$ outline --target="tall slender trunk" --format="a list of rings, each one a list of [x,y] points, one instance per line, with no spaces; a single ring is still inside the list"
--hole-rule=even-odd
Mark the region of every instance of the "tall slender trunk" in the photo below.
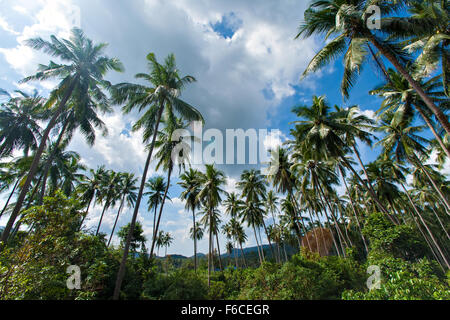
[[[281,263],[280,249],[280,245],[278,241],[276,241],[277,249],[277,262],[280,263]],[[271,213],[273,220],[273,224],[276,229],[277,226],[276,220],[275,218],[274,211],[271,211]],[[277,237],[278,239],[278,236]]]
[[[362,232],[362,230],[355,206],[347,184],[341,167],[338,165],[339,170],[345,186],[347,192],[350,200],[350,202],[358,228],[359,232],[363,242],[366,252],[367,254],[368,252],[368,246],[365,238]]]
[[[306,224],[304,222],[302,215],[300,211],[300,208],[296,198],[292,195],[291,196],[292,200],[293,198],[294,205],[296,208],[296,210],[295,210],[299,217],[301,221],[302,226],[303,228],[304,236],[306,240],[307,245],[310,251],[311,251],[311,246],[309,240],[307,236]]]
[[[448,215],[450,215],[450,205],[448,201],[438,186],[425,167],[415,154],[413,152],[413,159],[409,160],[412,162],[413,166],[414,164],[418,165],[425,174],[434,188],[440,196],[444,204],[444,206]],[[415,160],[416,161],[411,161],[411,160]]]
[[[434,210],[433,206],[430,206],[431,208],[441,227],[449,240],[450,240],[450,236],[447,231],[442,222],[439,216],[435,210]]]
[[[145,187],[146,179],[154,148],[156,140],[158,130],[164,108],[163,102],[161,102],[156,124],[155,125],[153,137],[152,141],[146,162],[143,174],[139,191],[134,210],[130,227],[125,244],[124,250],[116,281],[113,298],[114,300],[118,300],[120,295],[120,291],[123,280],[125,273],[125,269],[126,261],[128,257],[129,249],[137,218],[138,213],[139,211],[140,203],[142,199],[143,193]]]
[[[264,229],[269,243],[273,257],[276,258],[274,250],[270,239],[268,231],[266,225],[264,221],[264,219],[262,219]]]
[[[260,265],[262,265],[262,263],[263,263],[261,254],[260,250],[259,243],[256,230],[255,225],[253,225],[253,226],[255,237],[257,244],[258,253],[260,262]]]
[[[98,225],[95,236],[97,236],[99,232],[102,222],[103,217],[106,210],[109,207],[108,202],[109,204],[109,199],[106,199],[106,202],[103,209]]]
[[[213,260],[212,243],[213,242],[212,235],[212,214],[211,209],[208,210],[209,220],[209,245],[208,264],[208,288],[210,288],[211,282],[211,260]]]
[[[389,214],[388,210],[385,207],[380,201],[376,195],[366,184],[355,170],[353,167],[344,156],[341,156],[341,160],[344,162],[348,169],[350,169],[355,176],[361,184],[369,193],[376,204],[382,212],[386,214],[391,221],[395,224],[397,224],[395,222]]]
[[[119,208],[115,221],[114,225],[112,229],[110,237],[108,242],[107,247],[109,247],[113,236],[114,234],[115,229],[121,212],[124,204],[125,198],[125,193],[122,198],[121,203],[119,207]]]
[[[0,214],[0,218],[1,218],[6,210],[9,203],[21,179],[20,177],[19,177],[14,185],[13,189],[10,194]]]
[[[234,247],[233,250],[235,262],[236,268],[237,269],[239,268],[237,256],[237,251]],[[234,246],[237,247],[235,246],[237,243],[237,241],[235,241]]]
[[[69,124],[69,121],[66,120],[62,129],[55,144],[55,148],[52,150],[48,160],[47,161],[45,165],[42,183],[42,186],[40,196],[38,201],[38,205],[42,204],[45,193],[47,179],[51,165],[53,161],[57,149],[60,145],[62,141],[62,139]]]
[[[445,145],[442,139],[438,133],[436,131],[428,116],[425,114],[420,106],[416,106],[416,108],[419,113],[425,122],[432,132],[434,136],[443,150],[446,154],[449,159],[450,159],[450,151]]]
[[[87,216],[90,208],[90,206],[95,196],[95,192],[94,195],[90,198],[86,211],[85,215],[84,215],[80,224],[80,226],[78,230],[78,232],[80,231]]]
[[[366,169],[363,163],[359,153],[354,143],[352,146],[353,151],[356,156],[361,167],[365,175],[367,180],[367,184],[370,189],[371,189],[374,194],[375,192],[374,190],[368,174]]]
[[[333,211],[329,202],[330,201],[323,191],[322,187],[318,178],[317,175],[314,175],[320,192],[319,196],[321,195],[329,210],[335,226],[339,240],[340,244],[344,257],[346,256],[345,249],[343,246],[343,241],[347,247],[348,245],[345,240],[345,238],[335,217],[333,213]],[[326,214],[326,209],[325,212]]]
[[[72,80],[72,81],[57,109],[48,124],[42,135],[41,141],[39,146],[33,158],[33,160],[25,182],[19,195],[17,199],[16,204],[4,229],[2,233],[0,247],[0,252],[2,252],[5,244],[8,238],[13,226],[16,219],[21,209],[27,193],[29,188],[38,168],[39,162],[46,145],[50,132],[56,124],[58,118],[64,109],[75,87],[78,76]]]
[[[413,79],[407,70],[402,66],[398,60],[383,44],[378,41],[374,35],[369,31],[367,35],[369,41],[392,63],[397,70],[408,82],[411,86],[418,94],[420,96],[427,106],[436,117],[446,132],[450,135],[450,125],[447,116],[443,113],[441,109],[435,105],[433,101],[424,91],[419,83]]]
[[[247,268],[248,266],[246,262],[246,261],[244,253],[242,246],[242,243],[239,243],[241,251],[242,257],[244,262],[244,266]]]
[[[408,192],[403,184],[404,183],[400,183],[410,202],[415,212],[419,218],[421,222],[425,228],[431,239],[435,247],[438,251],[448,270],[449,268],[450,270],[450,266],[448,261],[447,260],[445,255],[436,240],[433,234],[429,228],[428,225],[423,218],[418,209],[412,200]]]
[[[195,210],[193,207],[192,211],[193,217],[193,224],[194,242],[194,269],[196,273],[197,271],[197,236],[196,227],[195,214]]]
[[[220,270],[223,271],[221,256],[220,249],[219,241],[218,237],[218,233],[216,231],[215,233],[217,246],[218,250],[219,266]]]
[[[156,241],[156,236],[158,233],[160,222],[163,210],[167,196],[170,185],[170,181],[172,172],[172,166],[169,167],[168,175],[168,179],[164,194],[162,203],[161,203],[157,221],[155,229],[155,236],[153,242],[152,240],[152,244],[150,254],[150,260],[153,256],[153,254]]]

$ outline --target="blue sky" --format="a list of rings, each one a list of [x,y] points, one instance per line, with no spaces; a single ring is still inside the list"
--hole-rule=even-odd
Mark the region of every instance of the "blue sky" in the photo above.
[[[310,103],[312,95],[326,95],[330,103],[347,106],[357,104],[366,115],[373,117],[381,101],[368,95],[368,91],[382,81],[370,65],[366,66],[348,101],[343,101],[339,88],[342,74],[341,61],[300,82],[300,75],[322,44],[318,39],[294,40],[297,28],[302,18],[307,2],[290,0],[279,1],[263,0],[258,1],[222,0],[179,0],[171,2],[158,0],[111,1],[103,0],[0,0],[0,87],[11,91],[17,89],[28,91],[36,89],[45,95],[56,82],[17,84],[20,79],[34,72],[38,63],[48,63],[49,57],[23,46],[23,40],[38,36],[48,39],[51,34],[66,38],[72,26],[80,26],[93,41],[110,43],[106,54],[118,58],[124,63],[126,70],[123,74],[110,74],[107,78],[114,83],[126,81],[134,82],[134,74],[146,71],[145,56],[153,51],[160,61],[171,52],[175,53],[179,69],[184,73],[195,76],[199,81],[186,89],[182,97],[201,111],[206,119],[206,128],[221,129],[280,129],[286,137],[291,126],[287,123],[294,120],[291,110],[294,105]],[[142,172],[146,155],[141,140],[141,133],[129,131],[138,114],[134,113],[124,116],[116,106],[116,112],[102,116],[109,129],[109,137],[98,136],[94,148],[89,148],[80,134],[76,134],[68,149],[79,152],[85,164],[92,168],[104,163],[110,170],[134,172],[138,178]],[[192,256],[192,244],[187,233],[192,224],[190,213],[185,212],[183,203],[179,198],[180,190],[175,176],[170,192],[173,202],[167,204],[162,220],[162,229],[173,234],[175,240],[168,252]],[[238,166],[223,166],[228,178],[227,192],[235,190],[235,183],[242,168]],[[139,218],[149,240],[153,220],[145,205],[141,205]],[[114,222],[115,209],[106,213],[102,232],[109,233]],[[89,215],[88,227],[95,227],[102,209],[98,204]],[[361,145],[364,162],[374,160],[377,152]],[[131,209],[126,209],[119,221],[119,228],[131,220]],[[256,245],[253,233],[248,229],[249,239],[247,246]],[[207,239],[199,243],[199,250],[205,252],[207,248]],[[164,173],[156,173],[153,164],[149,176]],[[5,219],[0,219],[0,225],[5,225]]]

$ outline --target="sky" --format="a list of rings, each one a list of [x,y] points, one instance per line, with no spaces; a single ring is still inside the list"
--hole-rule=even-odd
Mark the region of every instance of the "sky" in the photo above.
[[[11,92],[18,89],[30,92],[35,89],[45,96],[55,85],[54,81],[20,84],[19,80],[35,72],[39,63],[47,63],[51,59],[43,53],[34,51],[23,44],[24,40],[38,36],[48,40],[51,34],[61,38],[68,37],[73,26],[81,27],[87,36],[95,41],[108,43],[106,55],[120,59],[126,68],[124,73],[108,73],[106,78],[113,83],[138,81],[133,77],[137,73],[147,71],[145,56],[153,51],[160,62],[170,53],[175,53],[178,67],[182,74],[195,76],[197,82],[187,87],[182,96],[185,101],[198,108],[205,118],[205,129],[279,129],[282,133],[279,144],[289,137],[290,122],[296,120],[291,112],[292,106],[309,104],[313,95],[326,95],[330,104],[344,106],[359,105],[362,112],[373,119],[380,104],[380,99],[368,95],[368,91],[383,80],[370,64],[363,70],[359,81],[352,90],[350,99],[343,101],[339,88],[342,72],[342,60],[301,81],[300,76],[313,56],[323,45],[321,39],[314,38],[293,40],[309,1],[287,0],[280,1],[264,0],[253,1],[231,0],[179,0],[175,1],[145,0],[0,0],[0,87]],[[137,177],[141,176],[146,157],[141,132],[131,132],[130,128],[139,115],[136,111],[124,116],[117,105],[114,113],[101,116],[109,131],[107,138],[98,134],[94,147],[89,147],[78,132],[67,149],[80,153],[84,164],[93,169],[102,164],[111,170],[134,173]],[[179,198],[180,190],[176,173],[169,192],[172,199],[165,207],[160,228],[171,233],[175,239],[167,253],[192,256],[193,247],[188,233],[192,223],[192,217],[184,208],[184,204]],[[236,191],[235,184],[245,166],[225,165],[219,167],[228,175],[226,191]],[[150,240],[153,219],[144,199],[137,218],[143,223],[146,238]],[[101,231],[109,234],[113,225],[117,208],[106,212]],[[89,213],[87,227],[95,229],[101,213],[101,205],[96,205]],[[363,162],[369,162],[376,158],[377,150],[360,144]],[[119,219],[118,228],[131,221],[132,209],[127,207]],[[257,245],[250,228],[246,230],[249,238],[246,246]],[[204,239],[199,244],[199,252],[207,252],[208,240]],[[149,177],[165,173],[155,171],[155,164],[151,165]],[[7,222],[3,217],[0,226]],[[112,243],[119,243],[116,236]],[[0,203],[6,200],[3,194]]]

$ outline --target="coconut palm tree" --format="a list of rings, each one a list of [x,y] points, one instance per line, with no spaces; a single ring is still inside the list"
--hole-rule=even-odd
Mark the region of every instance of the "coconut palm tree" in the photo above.
[[[213,244],[214,226],[217,225],[213,223],[216,219],[217,208],[222,200],[222,194],[226,193],[221,187],[226,184],[225,174],[221,171],[217,169],[212,165],[209,164],[205,166],[206,171],[199,176],[199,180],[201,187],[200,191],[197,196],[198,200],[202,203],[205,213],[203,224],[207,223],[209,231],[209,243],[208,266],[208,284],[210,287],[211,264],[211,260],[213,253]]]
[[[76,99],[69,100],[67,110],[63,112],[58,120],[60,128],[55,144],[55,151],[62,145],[68,145],[70,142],[76,129],[79,128],[89,146],[93,146],[96,138],[95,129],[102,131],[102,135],[106,136],[108,132],[105,123],[99,118],[98,113],[110,113],[112,109],[106,96],[101,93],[90,92],[86,99],[79,101]],[[41,195],[39,203],[41,205],[45,190],[47,177],[52,160],[55,155],[51,153],[47,160],[43,170],[43,181],[41,189]],[[96,99],[90,97],[95,95]],[[54,129],[55,130],[58,125],[56,125]]]
[[[103,78],[108,70],[122,71],[123,67],[119,60],[102,56],[107,44],[95,44],[89,39],[84,34],[79,28],[73,28],[70,40],[60,40],[53,35],[50,42],[40,38],[30,39],[25,43],[35,50],[41,50],[67,64],[59,64],[52,61],[47,65],[40,65],[38,72],[32,76],[25,78],[22,82],[35,81],[42,81],[56,78],[60,80],[58,86],[51,94],[46,104],[49,109],[57,101],[59,102],[51,109],[51,117],[42,135],[39,146],[36,151],[26,179],[7,224],[2,234],[1,240],[3,244],[8,237],[15,220],[21,209],[26,195],[37,170],[51,130],[55,127],[60,116],[66,108],[69,98],[80,102],[85,101],[90,93],[96,93],[91,99],[105,99],[101,88],[110,85]]]
[[[423,130],[424,126],[410,126],[412,118],[400,119],[392,113],[386,113],[382,118],[382,124],[377,130],[385,133],[384,138],[377,143],[383,147],[383,152],[386,158],[394,157],[397,162],[407,161],[417,168],[421,170],[440,197],[448,214],[450,214],[450,206],[447,199],[431,175],[428,169],[424,166],[422,158],[427,158],[429,151],[424,145],[429,143],[429,140],[418,135],[418,133]]]
[[[188,211],[192,211],[193,227],[193,235],[197,234],[196,230],[197,224],[195,218],[195,210],[200,207],[200,203],[197,197],[200,191],[200,185],[199,180],[200,172],[191,168],[190,167],[189,171],[185,172],[179,177],[181,181],[178,184],[183,188],[183,192],[181,193],[180,198],[186,202],[185,209]],[[197,271],[197,237],[193,236],[194,246],[194,270]]]
[[[289,142],[292,148],[299,157],[307,160],[318,161],[328,161],[334,158],[339,158],[346,166],[358,179],[361,184],[368,192],[382,213],[388,214],[388,210],[384,206],[377,197],[375,193],[359,175],[345,156],[348,152],[349,148],[343,139],[346,133],[355,131],[354,126],[343,122],[342,119],[345,113],[341,112],[331,112],[326,100],[325,96],[318,97],[314,95],[311,107],[305,106],[294,107],[293,111],[298,117],[305,120],[295,121],[295,129],[291,130],[291,134],[295,139]]]
[[[179,167],[179,171],[185,168],[186,164],[188,164],[189,158],[177,152],[178,148],[182,147],[184,151],[188,146],[187,142],[183,141],[177,141],[176,136],[178,131],[186,128],[186,126],[181,119],[170,117],[168,120],[164,121],[165,127],[158,133],[158,139],[155,144],[155,147],[159,149],[156,155],[158,162],[156,166],[156,170],[162,169],[167,172],[167,183],[163,198],[160,207],[155,229],[155,233],[158,232],[160,221],[170,185],[171,177],[175,164]],[[152,243],[150,256],[152,258],[155,244],[153,240]]]
[[[241,198],[245,198],[245,202],[243,210],[250,209],[249,214],[252,215],[258,213],[262,215],[260,218],[254,220],[255,224],[251,221],[250,224],[255,230],[261,226],[263,226],[269,243],[273,258],[275,254],[270,238],[268,236],[266,225],[264,221],[264,217],[265,213],[264,210],[259,210],[260,206],[263,204],[266,199],[266,189],[267,183],[264,178],[261,174],[259,170],[251,170],[244,170],[242,174],[240,180],[237,184],[237,188],[241,191]],[[261,247],[260,258],[265,259],[263,250]],[[249,205],[250,202],[253,205]],[[255,235],[256,237],[256,230]]]
[[[190,239],[191,239],[196,242],[202,239],[203,239],[204,234],[204,230],[198,222],[196,222],[195,225],[192,226],[189,231]],[[196,259],[196,251],[195,254],[194,259]]]
[[[273,190],[270,190],[267,195],[266,202],[265,200],[265,205],[266,213],[270,213],[272,217],[273,221],[273,227],[276,227],[277,225],[275,214],[279,212],[279,208],[278,207],[279,203],[278,198],[275,194]],[[277,254],[276,256],[277,262],[280,262],[280,251],[279,242],[275,242],[277,245]],[[273,233],[270,231],[275,229],[270,226],[267,227],[267,232],[271,240],[274,237],[270,236]]]
[[[408,53],[412,54],[419,53],[414,66],[413,74],[421,77],[428,76],[440,66],[442,70],[442,81],[444,89],[448,96],[449,92],[449,58],[450,56],[448,47],[449,41],[449,37],[448,22],[450,18],[447,1],[431,0],[426,1],[413,1],[408,8],[410,15],[405,17],[399,16],[391,18],[384,24],[386,31],[392,34],[393,38],[401,41],[401,44]]]
[[[227,199],[222,203],[225,207],[225,213],[229,215],[231,218],[235,218],[239,216],[240,209],[241,209],[244,203],[243,202],[235,192],[232,192],[227,195]]]
[[[12,97],[7,102],[0,104],[0,158],[10,155],[15,150],[23,150],[24,156],[28,155],[29,151],[37,148],[39,140],[41,136],[41,128],[37,120],[44,120],[48,117],[48,113],[42,108],[45,103],[45,99],[39,96],[36,90],[31,96],[21,91],[14,91],[19,95],[16,97]]]
[[[376,4],[385,18],[381,18],[381,26],[383,33],[389,35],[385,40],[368,28],[367,19],[372,13],[369,6],[373,5],[374,1],[358,0],[314,0],[304,14],[304,20],[300,26],[296,38],[307,37],[314,35],[325,35],[327,43],[313,58],[304,72],[303,76],[316,71],[327,65],[340,56],[344,55],[344,73],[341,88],[344,97],[348,97],[350,88],[354,85],[370,53],[374,58],[373,47],[393,65],[400,74],[404,77],[425,103],[428,108],[436,117],[446,131],[450,134],[450,125],[446,116],[442,111],[425,92],[421,86],[408,71],[404,64],[407,62],[406,53],[398,44],[392,42],[392,38],[404,36],[405,31],[400,28],[397,20],[388,17],[403,5],[401,1],[395,2],[389,1],[383,2],[377,1]],[[409,24],[409,32],[412,34],[424,29],[421,24]],[[333,35],[333,39],[329,40]]]
[[[151,140],[139,190],[131,222],[131,228],[132,230],[136,222],[137,216],[145,186],[149,166],[152,158],[153,150],[155,145],[161,119],[164,112],[168,115],[172,115],[178,113],[184,120],[193,121],[203,121],[203,117],[198,110],[179,98],[182,90],[186,85],[195,81],[195,78],[191,76],[181,76],[175,62],[175,57],[172,53],[167,57],[164,64],[158,63],[154,54],[150,53],[147,57],[149,72],[148,74],[140,73],[136,75],[136,78],[149,82],[150,86],[126,83],[122,83],[115,86],[112,92],[113,100],[118,104],[125,104],[123,111],[127,113],[136,108],[141,112],[145,110],[144,114],[133,126],[134,130],[144,129],[143,139],[146,144]],[[118,274],[114,294],[114,300],[119,299],[120,290],[125,272],[125,266],[130,244],[126,244]],[[133,232],[130,230],[129,240]]]
[[[120,183],[122,178],[121,174],[111,170],[108,170],[104,176],[104,178],[100,185],[100,189],[97,196],[97,203],[103,203],[103,208],[97,228],[95,236],[98,236],[99,232],[105,212],[111,207],[114,207],[117,201],[120,194]]]
[[[148,197],[148,209],[150,212],[153,208],[154,210],[152,239],[154,239],[156,235],[155,232],[157,212],[158,207],[162,202],[164,198],[164,194],[166,189],[166,184],[163,176],[157,176],[149,179],[145,186],[148,191],[143,194]],[[170,200],[170,196],[166,195],[166,199]]]
[[[89,170],[90,174],[90,179],[85,175],[79,185],[82,200],[87,204],[86,210],[82,220],[80,224],[80,231],[82,227],[84,222],[84,221],[88,214],[92,202],[95,204],[93,201],[100,189],[102,181],[104,181],[106,173],[107,173],[104,166],[100,166],[95,171],[92,169]]]
[[[373,89],[370,94],[380,96],[383,100],[382,104],[377,113],[379,114],[386,111],[396,113],[398,117],[408,117],[413,115],[415,109],[426,124],[433,134],[441,149],[444,151],[448,158],[450,158],[450,151],[439,134],[436,125],[432,119],[432,115],[426,107],[423,101],[411,87],[409,83],[398,73],[391,69],[387,69],[387,73],[389,80]],[[418,79],[426,93],[432,98],[435,103],[442,105],[448,101],[448,99],[442,89],[442,85],[440,81],[441,76],[436,76],[425,81],[425,80]]]
[[[124,206],[125,201],[129,207],[133,207],[137,197],[136,193],[137,189],[136,184],[138,180],[132,173],[120,173],[120,180],[118,190],[119,192],[117,196],[122,195],[120,205],[116,217],[107,246],[109,247],[121,212]]]

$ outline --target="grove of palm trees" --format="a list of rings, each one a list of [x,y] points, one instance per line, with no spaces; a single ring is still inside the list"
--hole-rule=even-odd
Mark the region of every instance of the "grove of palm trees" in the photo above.
[[[224,164],[210,163],[196,164],[180,154],[196,136],[184,137],[180,145],[178,132],[190,129],[193,121],[208,125],[207,113],[189,99],[189,90],[202,80],[179,69],[180,54],[157,55],[150,42],[133,81],[116,81],[127,68],[119,59],[108,55],[108,48],[116,45],[94,41],[80,28],[73,28],[69,37],[36,37],[25,40],[24,45],[47,58],[47,64],[37,64],[35,73],[14,81],[20,84],[55,83],[47,95],[37,90],[0,90],[0,217],[5,223],[0,224],[0,300],[440,300],[450,300],[450,126],[449,122],[450,32],[450,4],[444,0],[312,0],[292,31],[292,42],[313,38],[323,43],[297,81],[301,84],[326,71],[339,78],[340,101],[330,97],[328,86],[319,86],[315,95],[297,99],[280,121],[290,128],[281,144],[272,148],[269,175],[258,166],[247,166],[233,180]],[[98,136],[107,137],[114,125],[103,121],[105,114],[136,118],[129,131],[140,136],[140,150],[146,155],[137,172],[113,169],[110,161],[91,168],[78,150],[72,149],[74,136],[81,136],[89,149],[101,148]],[[183,234],[169,228],[168,209],[176,200],[184,204],[179,216],[189,218]],[[68,285],[68,266],[79,267],[82,282],[76,290]],[[363,112],[364,105],[346,103],[354,94],[376,103],[375,112]],[[369,91],[355,91],[364,69],[372,71]],[[379,29],[369,28],[373,5],[380,10]],[[189,244],[189,252],[167,253],[178,241]],[[122,154],[125,163],[138,155]],[[231,191],[229,183],[236,180]]]

